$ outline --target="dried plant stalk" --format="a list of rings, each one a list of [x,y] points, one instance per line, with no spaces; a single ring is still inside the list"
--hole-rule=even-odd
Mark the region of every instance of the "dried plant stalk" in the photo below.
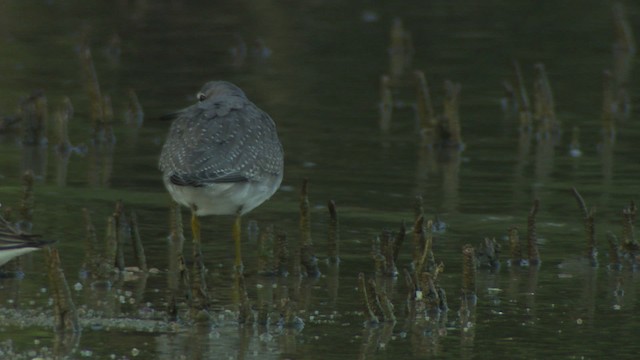
[[[103,95],[103,107],[102,105],[103,112],[103,118],[104,140],[108,143],[115,143],[115,136],[113,127],[114,125],[114,114],[110,95]]]
[[[536,73],[536,78],[534,84],[534,98],[535,102],[534,107],[535,110],[534,115],[538,122],[538,133],[547,136],[552,133],[559,130],[559,125],[555,113],[555,104],[552,91],[544,65],[539,63],[534,66]]]
[[[622,263],[620,253],[620,247],[617,239],[615,235],[609,232],[607,235],[607,239],[609,246],[609,269],[620,270],[622,267]]]
[[[48,269],[48,276],[54,304],[54,328],[56,332],[61,333],[71,332],[72,333],[78,333],[81,329],[79,324],[79,320],[76,308],[71,297],[71,293],[62,268],[58,250],[55,248],[49,248],[47,257]]]
[[[628,21],[625,9],[622,3],[616,2],[613,6],[613,15],[616,37],[616,46],[627,51],[631,53],[635,52],[636,45],[632,28]]]
[[[314,253],[311,234],[310,216],[308,194],[308,179],[304,179],[303,182],[301,194],[300,209],[301,216],[300,217],[300,232],[301,236],[300,249],[300,260],[306,271],[307,277],[319,277],[321,273],[318,267],[318,262]]]
[[[122,201],[118,200],[116,203],[115,210],[113,214],[114,223],[115,229],[116,245],[116,256],[115,260],[116,266],[119,271],[124,271],[125,266],[124,255],[124,239],[122,228],[125,221],[124,216],[124,206]]]
[[[34,197],[34,173],[30,170],[26,170],[22,177],[22,196],[20,208],[20,220],[23,224],[27,228],[22,230],[28,231],[33,219]]]
[[[98,265],[100,261],[98,254],[98,244],[96,232],[95,228],[92,222],[90,210],[83,208],[83,215],[85,223],[85,230],[86,234],[85,255],[84,263],[83,267],[87,270],[93,274],[97,274],[98,270]]]
[[[420,262],[420,260],[424,251],[424,246],[426,240],[424,236],[425,231],[424,226],[424,217],[420,216],[414,223],[413,232],[412,239],[413,237],[413,248],[412,255],[414,270],[415,270]]]
[[[375,312],[374,297],[368,293],[368,286],[363,273],[359,273],[358,277],[358,281],[361,294],[364,304],[365,315],[368,317],[369,322],[374,323],[379,323],[380,321],[378,317]]]
[[[433,140],[436,122],[436,118],[430,91],[423,71],[418,70],[414,72],[414,77],[416,85],[416,109],[420,127],[422,134],[425,138]]]
[[[134,212],[132,212],[130,217],[129,224],[132,234],[134,257],[139,267],[143,271],[148,271],[147,261],[143,245],[141,239],[138,226],[137,214]]]
[[[524,79],[518,62],[513,60],[513,65],[516,78],[516,85],[515,89],[516,95],[518,102],[519,113],[520,127],[520,131],[527,132],[531,130],[532,126],[532,116],[530,103],[528,94],[524,83]]]
[[[623,218],[623,242],[624,246],[631,245],[629,244],[635,243],[635,232],[634,227],[635,219],[637,211],[637,207],[633,201],[631,201],[629,207],[625,208],[622,212]]]
[[[403,243],[405,239],[406,233],[406,225],[404,221],[403,221],[401,225],[401,227],[398,233],[397,233],[393,242],[393,263],[397,263],[400,250]]]
[[[444,86],[445,91],[444,110],[445,123],[444,126],[446,133],[444,137],[448,146],[458,147],[462,146],[461,129],[459,115],[459,102],[461,87],[460,83],[454,83],[446,79]]]
[[[329,217],[328,234],[328,259],[329,263],[333,264],[337,264],[340,262],[339,251],[340,238],[339,229],[339,224],[337,212],[335,202],[332,200],[328,202]]]
[[[287,237],[287,234],[283,232],[279,232],[276,237],[277,241],[276,242],[275,261],[274,268],[277,275],[282,276],[288,276],[288,271],[289,259],[290,255]]]
[[[107,222],[107,226],[105,238],[105,255],[100,266],[100,274],[105,275],[113,271],[116,260],[118,243],[117,236],[117,221],[113,215],[108,217]]]
[[[86,44],[82,44],[79,51],[85,85],[91,104],[91,117],[94,132],[93,137],[98,144],[104,140],[104,113],[103,106],[104,104],[96,71],[94,65],[90,48]]]
[[[130,88],[127,93],[128,95],[128,99],[127,108],[125,112],[124,118],[127,125],[137,127],[141,127],[143,123],[144,119],[144,112],[137,95],[134,89]]]
[[[521,265],[522,261],[522,254],[520,242],[519,238],[518,227],[511,227],[508,231],[509,242],[510,252],[510,264],[516,266]]]
[[[73,116],[74,111],[72,103],[68,97],[64,97],[63,102],[62,108],[57,111],[54,118],[56,125],[56,147],[59,152],[64,153],[69,152],[72,146],[69,139],[68,128],[68,124],[70,120]]]
[[[463,252],[463,264],[462,289],[463,295],[468,296],[475,295],[476,291],[476,276],[475,255],[475,251],[472,245],[467,244],[463,246],[462,254]]]
[[[39,145],[46,144],[47,140],[46,136],[48,119],[47,100],[42,90],[34,91],[28,98],[22,100],[20,106],[20,117],[22,121],[22,143],[26,145]]]
[[[405,66],[407,62],[405,58],[406,52],[405,48],[406,42],[405,32],[402,21],[400,19],[396,18],[392,24],[390,36],[390,73],[393,80],[398,80],[404,74]]]
[[[273,275],[274,271],[274,240],[273,227],[269,226],[260,231],[257,241],[258,256],[257,261],[257,270],[258,274],[263,275]]]
[[[576,188],[572,188],[572,192],[578,203],[580,209],[583,214],[584,218],[584,223],[587,242],[587,251],[586,255],[587,257],[593,265],[597,265],[597,253],[595,231],[595,226],[594,217],[595,209],[588,209],[585,202],[583,198]]]
[[[539,209],[539,200],[535,199],[531,210],[528,216],[528,225],[527,229],[528,231],[527,237],[528,243],[528,259],[530,265],[537,265],[541,263],[541,261],[537,245],[536,222],[536,216]]]

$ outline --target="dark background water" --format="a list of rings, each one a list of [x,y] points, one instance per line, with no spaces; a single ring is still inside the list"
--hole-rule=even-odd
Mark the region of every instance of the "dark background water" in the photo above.
[[[309,178],[313,233],[319,258],[324,259],[327,221],[325,202],[334,199],[340,212],[342,261],[337,286],[329,275],[306,283],[302,317],[307,324],[301,332],[284,334],[237,327],[227,310],[236,311],[230,295],[232,256],[229,217],[203,218],[205,258],[220,324],[209,331],[197,332],[187,326],[175,331],[110,327],[83,331],[78,349],[91,350],[94,357],[131,356],[132,347],[140,350],[139,358],[173,358],[180,353],[189,358],[372,358],[449,357],[572,358],[633,357],[639,348],[632,329],[638,329],[638,275],[628,268],[616,273],[606,269],[606,231],[621,235],[621,209],[637,197],[638,155],[638,75],[633,66],[625,81],[632,109],[631,117],[618,124],[615,145],[607,147],[602,136],[602,71],[614,68],[612,1],[405,1],[397,3],[375,1],[235,2],[131,1],[101,2],[67,1],[0,1],[0,114],[13,114],[21,97],[43,88],[52,114],[68,95],[76,111],[69,128],[72,143],[88,145],[88,154],[72,154],[63,182],[52,146],[38,152],[21,145],[13,133],[0,136],[0,202],[13,207],[21,196],[21,173],[31,167],[36,173],[34,231],[59,240],[62,261],[70,284],[76,284],[84,248],[83,207],[91,210],[100,238],[117,199],[138,213],[142,239],[151,265],[163,272],[150,278],[139,300],[160,315],[165,310],[169,197],[164,190],[156,163],[169,124],[157,118],[192,103],[202,83],[221,78],[241,86],[251,99],[274,118],[287,155],[282,189],[269,201],[244,218],[279,227],[295,242],[298,236],[298,192],[303,178]],[[403,220],[412,222],[414,197],[422,194],[428,216],[438,216],[449,225],[447,231],[435,239],[436,258],[447,266],[439,284],[450,294],[446,334],[419,333],[403,318],[404,280],[400,277],[393,295],[400,320],[389,339],[376,340],[385,329],[364,329],[360,295],[356,290],[358,272],[373,273],[370,241],[384,229],[398,229]],[[389,32],[394,18],[401,18],[412,34],[415,51],[413,67],[424,70],[440,112],[445,78],[462,83],[460,113],[465,150],[444,156],[419,147],[411,110],[396,110],[390,132],[383,136],[378,127],[379,77],[389,71]],[[461,248],[464,243],[478,244],[484,237],[495,237],[503,243],[507,229],[516,224],[523,232],[533,199],[540,199],[538,226],[543,263],[539,271],[502,268],[496,272],[481,270],[478,275],[478,301],[469,330],[460,324]],[[533,140],[528,151],[519,151],[518,122],[502,112],[503,80],[513,78],[512,60],[519,60],[528,87],[532,92],[535,63],[544,62],[554,92],[557,115],[563,131],[556,145],[546,151]],[[113,97],[117,142],[111,158],[90,149],[90,106],[77,53],[82,37],[89,40],[102,92]],[[25,258],[24,280],[1,280],[3,308],[47,308],[41,253]],[[582,216],[569,190],[578,187],[590,207],[596,207],[596,231],[599,241],[601,267],[593,269],[578,260],[585,250]],[[0,339],[11,339],[22,353],[52,342],[48,326],[0,325]],[[134,130],[121,123],[129,87],[136,91],[145,112],[144,126]],[[74,291],[74,299],[85,312],[95,306],[90,290]],[[582,157],[570,157],[571,129],[579,126]],[[638,29],[640,6],[628,1],[627,14],[634,30]],[[250,275],[256,255],[248,239],[244,239],[245,259]],[[261,39],[271,52],[267,58],[251,52],[256,39]],[[137,319],[140,306],[122,308],[125,317]],[[248,45],[246,58],[235,56],[241,39]],[[250,298],[257,296],[255,275],[248,280]],[[402,268],[411,260],[408,245],[400,256]],[[114,35],[120,39],[120,46],[109,45]],[[119,296],[115,289],[104,296]]]

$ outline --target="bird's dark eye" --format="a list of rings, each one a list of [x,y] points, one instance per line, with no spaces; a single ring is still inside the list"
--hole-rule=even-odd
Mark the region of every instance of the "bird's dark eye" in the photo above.
[[[198,93],[197,95],[197,99],[200,101],[204,101],[206,99],[206,95],[203,93]]]

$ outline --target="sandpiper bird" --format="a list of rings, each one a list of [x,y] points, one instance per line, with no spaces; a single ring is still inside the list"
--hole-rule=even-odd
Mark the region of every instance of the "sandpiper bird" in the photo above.
[[[159,167],[163,174],[164,184],[175,201],[191,209],[192,215],[191,225],[194,241],[200,241],[200,228],[198,216],[213,215],[236,215],[233,230],[236,251],[235,264],[237,269],[242,270],[240,229],[241,225],[240,217],[258,206],[273,195],[280,185],[283,175],[283,149],[277,135],[275,123],[268,115],[249,100],[240,88],[226,81],[213,81],[205,84],[197,95],[197,103],[168,116],[173,121],[159,160]]]
[[[21,255],[38,250],[47,245],[54,243],[56,241],[41,239],[40,235],[24,233],[14,227],[0,215],[0,266],[2,266],[14,258]]]

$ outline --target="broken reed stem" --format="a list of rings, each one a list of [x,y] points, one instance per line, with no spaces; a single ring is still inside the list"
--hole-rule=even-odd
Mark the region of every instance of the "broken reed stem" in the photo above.
[[[396,239],[390,231],[386,230],[381,233],[380,239],[380,250],[383,257],[384,258],[383,273],[385,276],[396,277],[399,275],[395,261],[395,243],[394,245]]]
[[[415,282],[414,281],[413,277],[409,270],[410,269],[404,268],[403,271],[405,280],[405,284],[406,286],[409,290],[409,299],[413,300],[414,298],[415,300],[415,291],[417,290],[417,286]]]
[[[616,270],[620,270],[622,267],[622,263],[620,255],[620,247],[618,241],[616,237],[613,233],[609,232],[607,234],[607,239],[609,246],[609,268]]]
[[[510,252],[510,264],[516,266],[521,265],[522,261],[522,253],[519,236],[518,227],[511,227],[508,231],[509,244]]]
[[[276,250],[274,255],[275,261],[274,268],[278,276],[288,276],[288,271],[289,261],[290,255],[288,243],[287,234],[283,232],[278,232],[276,236]]]
[[[383,321],[391,322],[395,322],[396,318],[394,312],[394,307],[383,288],[378,288],[374,279],[369,279],[367,283],[367,293],[370,301],[370,303],[372,299],[374,303],[373,310],[378,320]]]
[[[398,18],[395,18],[391,28],[390,39],[390,73],[393,80],[396,81],[404,74],[405,68],[407,61],[405,58],[406,53],[405,49],[406,41],[405,32],[402,21]]]
[[[210,301],[208,296],[205,278],[205,269],[202,257],[200,241],[193,241],[193,256],[194,260],[190,285],[192,297],[190,305],[190,309],[191,317],[197,322],[207,322],[209,319],[207,314],[209,309]]]
[[[586,255],[590,262],[592,266],[597,266],[598,261],[597,258],[598,252],[597,252],[595,232],[595,227],[594,214],[595,210],[592,208],[589,212],[588,216],[585,219],[585,230],[587,238],[587,253]]]
[[[435,127],[436,118],[430,91],[423,71],[418,70],[414,72],[414,76],[416,87],[416,110],[421,132],[426,139],[433,140],[433,135]],[[427,143],[432,143],[428,141]]]
[[[238,322],[241,324],[250,325],[254,322],[253,311],[252,313],[251,305],[246,288],[246,285],[243,273],[239,272],[234,276],[238,277],[234,280],[238,282],[236,285],[238,288],[240,298],[238,318]]]
[[[180,280],[185,290],[185,296],[189,304],[191,304],[193,300],[193,295],[191,289],[191,282],[189,272],[183,255],[178,255],[177,260],[179,275]],[[178,287],[174,288],[177,292]]]
[[[133,243],[134,257],[140,269],[145,272],[148,271],[148,268],[144,248],[141,239],[139,231],[138,222],[136,213],[132,211],[129,221],[129,226],[131,230]]]
[[[105,256],[100,266],[100,270],[101,274],[105,275],[109,273],[113,270],[116,260],[118,243],[117,234],[118,231],[117,226],[117,222],[113,214],[107,218],[107,226],[105,240]]]
[[[170,232],[169,239],[172,244],[178,244],[180,249],[179,254],[182,254],[182,245],[185,240],[183,227],[181,207],[177,202],[173,201],[171,203],[169,215],[169,222]]]
[[[116,244],[116,255],[115,262],[116,266],[119,271],[123,272],[125,267],[124,252],[124,238],[122,230],[123,225],[124,221],[124,211],[123,204],[122,200],[116,201],[115,209],[113,215],[115,231]]]
[[[330,264],[339,264],[340,260],[339,253],[339,247],[340,239],[339,228],[339,224],[337,212],[335,202],[332,200],[328,202],[329,217],[328,230],[328,260]]]
[[[635,239],[635,233],[634,229],[635,217],[637,212],[637,208],[634,202],[631,200],[629,207],[625,208],[622,212],[623,218],[623,243],[625,248],[629,248],[630,245],[636,242]]]
[[[368,285],[366,281],[363,273],[359,273],[358,278],[359,286],[364,304],[364,310],[369,322],[375,324],[379,323],[380,321],[375,311],[375,297],[368,293]]]
[[[273,230],[273,226],[268,226],[260,231],[257,242],[258,255],[257,260],[257,270],[258,274],[263,275],[269,276],[274,274],[274,267],[273,263],[274,257],[273,251],[274,247]]]
[[[34,186],[34,173],[30,170],[26,170],[22,177],[22,196],[20,208],[20,221],[27,227],[22,230],[28,231],[33,219],[34,195],[33,184]]]
[[[56,248],[48,248],[48,254],[47,258],[48,268],[48,275],[50,287],[54,304],[54,331],[61,333],[71,332],[76,333],[80,331],[78,315],[75,306],[71,297],[71,293],[62,268],[58,251]]]
[[[20,116],[22,120],[22,143],[26,145],[39,145],[46,144],[47,140],[46,134],[47,128],[48,117],[47,100],[42,90],[38,90],[33,92],[30,96],[23,100],[20,105]]]
[[[130,88],[128,90],[128,99],[127,108],[124,117],[126,125],[138,127],[142,126],[144,119],[144,112],[134,89]]]
[[[300,211],[301,215],[300,220],[300,231],[301,235],[300,250],[300,260],[306,271],[307,276],[314,278],[318,277],[322,274],[318,268],[318,262],[315,256],[311,236],[310,213],[310,209],[308,197],[308,179],[305,178],[302,185],[300,207]]]
[[[425,310],[431,311],[440,309],[440,301],[439,294],[434,282],[435,278],[430,272],[423,272],[418,275],[417,280],[421,294],[417,300],[421,301],[424,304]]]
[[[420,274],[424,271],[431,272],[433,267],[435,264],[432,251],[433,235],[430,229],[432,228],[432,222],[430,219],[427,223],[426,227],[423,227],[423,233],[421,239],[424,244],[423,246],[423,250],[418,263],[415,270],[416,275]]]
[[[590,261],[592,265],[597,265],[597,253],[595,231],[594,215],[595,211],[594,209],[588,209],[585,202],[583,198],[575,187],[572,190],[573,194],[577,201],[579,207],[583,214],[584,218],[584,223],[587,242],[587,251],[586,256]]]
[[[539,200],[535,199],[532,207],[528,216],[527,229],[528,251],[528,259],[530,265],[539,265],[541,262],[537,245],[536,222],[536,216],[539,209]]]
[[[93,138],[96,143],[101,143],[104,139],[104,113],[103,106],[104,104],[96,71],[94,65],[90,48],[85,44],[81,44],[79,52],[85,85],[91,104],[91,118],[93,125]]]
[[[115,143],[115,136],[113,127],[114,125],[114,114],[110,95],[104,95],[102,100],[103,102],[103,118],[104,136],[104,140],[108,143]]]
[[[54,117],[56,125],[56,147],[59,152],[64,153],[69,152],[71,148],[71,144],[69,139],[68,128],[68,124],[70,120],[73,116],[74,110],[73,106],[69,97],[63,97],[63,103],[62,108],[56,112]]]
[[[613,16],[616,38],[616,46],[627,51],[631,53],[635,52],[636,46],[632,28],[629,23],[627,17],[625,9],[623,4],[617,1],[613,6]]]
[[[555,107],[554,100],[551,88],[545,68],[542,63],[539,63],[534,66],[536,73],[536,78],[534,82],[534,110],[535,108],[534,116],[538,122],[538,134],[549,135],[552,131],[559,130],[559,128],[555,114]]]
[[[415,220],[413,221],[417,221],[418,218],[424,216],[424,203],[422,195],[418,195],[415,197],[414,212],[414,216]]]
[[[396,235],[393,242],[393,263],[396,264],[398,259],[400,249],[405,239],[406,233],[406,225],[404,221],[403,221],[401,225],[401,227],[399,231]]]
[[[380,79],[380,105],[379,103],[380,111],[379,126],[381,131],[385,133],[389,131],[391,123],[393,112],[393,97],[391,89],[390,81],[391,81],[388,75],[382,75]]]
[[[424,216],[419,216],[414,223],[412,239],[413,245],[412,257],[414,270],[414,273],[418,273],[416,271],[420,262],[421,257],[424,250],[424,243],[426,240],[424,236],[425,229],[424,228]]]
[[[589,211],[586,205],[586,203],[581,195],[577,190],[575,187],[572,187],[572,192],[578,203],[578,205],[583,214],[584,217],[588,217]]]
[[[93,274],[97,274],[98,270],[98,250],[97,252],[98,243],[96,231],[91,218],[91,213],[87,208],[83,208],[83,216],[85,223],[85,230],[86,234],[85,241],[85,251],[84,268]]]
[[[520,126],[520,131],[527,132],[531,130],[532,126],[532,116],[530,102],[519,63],[514,60],[513,65],[515,74],[516,82],[515,90],[518,103]]]
[[[476,290],[476,276],[475,255],[475,251],[472,245],[468,244],[464,244],[462,252],[463,256],[462,292],[465,297],[470,296],[475,296]]]
[[[445,95],[444,104],[444,114],[445,120],[444,127],[446,130],[444,145],[455,147],[459,147],[462,146],[461,131],[459,115],[459,101],[461,86],[459,83],[453,83],[452,81],[446,80],[444,84]]]

